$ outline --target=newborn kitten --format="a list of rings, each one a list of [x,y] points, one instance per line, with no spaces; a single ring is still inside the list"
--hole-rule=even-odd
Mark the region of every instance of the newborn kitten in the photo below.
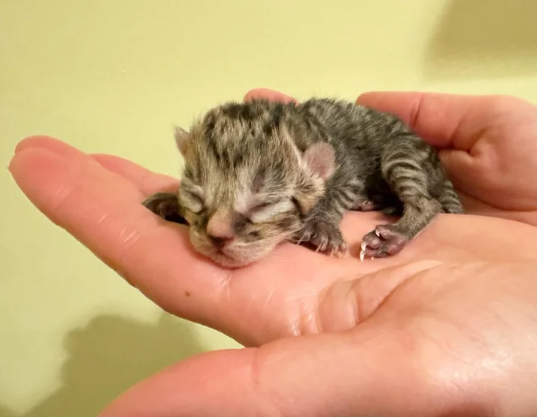
[[[383,257],[397,254],[412,239],[426,227],[437,213],[462,213],[462,207],[435,151],[394,116],[347,102],[330,99],[311,99],[300,104],[272,102],[258,99],[248,103],[228,103],[214,108],[193,124],[191,131],[176,128],[176,145],[186,161],[179,193],[157,193],[142,203],[164,219],[181,222],[185,219],[190,226],[191,243],[197,251],[223,266],[238,267],[254,262],[269,253],[278,244],[284,241],[309,243],[316,250],[330,255],[343,256],[348,249],[338,226],[346,210],[382,210],[389,214],[403,215],[396,223],[379,225],[363,237],[360,257]]]

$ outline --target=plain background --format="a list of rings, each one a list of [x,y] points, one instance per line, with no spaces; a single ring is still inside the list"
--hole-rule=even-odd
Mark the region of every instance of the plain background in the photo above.
[[[458,93],[500,93],[516,95],[537,102],[537,2],[533,0],[347,0],[240,0],[220,1],[198,0],[96,0],[0,0],[0,154],[5,168],[18,141],[28,135],[48,133],[85,151],[116,154],[172,176],[180,174],[180,164],[172,139],[172,124],[188,125],[202,111],[225,100],[239,99],[252,87],[271,87],[303,99],[314,94],[353,99],[367,90],[425,90]],[[217,332],[167,316],[118,277],[77,242],[43,217],[23,196],[6,170],[0,175],[2,215],[0,219],[0,417],[25,417],[94,416],[113,398],[134,383],[173,362],[206,350],[239,346]]]

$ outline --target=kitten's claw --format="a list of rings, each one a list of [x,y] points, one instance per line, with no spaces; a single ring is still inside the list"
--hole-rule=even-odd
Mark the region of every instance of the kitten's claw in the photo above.
[[[394,225],[380,225],[375,228],[375,230],[365,235],[362,240],[360,259],[364,256],[369,256],[378,258],[383,257],[392,256],[400,252],[409,240],[407,236],[395,229]]]
[[[361,244],[360,257],[360,261],[363,262],[365,258],[366,248],[367,250],[367,244],[366,242],[362,242]]]
[[[337,248],[331,250],[333,251],[331,252],[335,257],[340,258],[344,257],[347,251],[347,246],[345,242],[343,242],[339,244]]]
[[[347,245],[343,238],[337,225],[333,225],[328,221],[317,219],[306,223],[303,228],[301,237],[298,242],[308,242],[315,248],[315,252],[322,253],[330,256],[343,257],[347,251]]]

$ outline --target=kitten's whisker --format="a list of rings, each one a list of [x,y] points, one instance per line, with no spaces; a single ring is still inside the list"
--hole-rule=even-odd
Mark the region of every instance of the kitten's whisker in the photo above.
[[[302,237],[301,236],[297,243],[297,245],[300,245],[304,239],[305,238],[305,234],[303,234]]]

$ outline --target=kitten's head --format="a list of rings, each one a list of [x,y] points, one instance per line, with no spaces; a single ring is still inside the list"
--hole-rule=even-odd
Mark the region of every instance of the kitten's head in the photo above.
[[[177,146],[185,160],[184,172],[178,196],[182,214],[190,224],[190,240],[197,251],[225,267],[240,267],[256,261],[266,255],[278,244],[290,238],[300,230],[306,216],[324,193],[325,182],[334,170],[335,158],[333,149],[327,143],[318,143],[302,151],[298,149],[283,121],[281,110],[275,110],[265,101],[243,104],[226,104],[210,111],[192,126],[190,133],[178,127],[175,134]]]

